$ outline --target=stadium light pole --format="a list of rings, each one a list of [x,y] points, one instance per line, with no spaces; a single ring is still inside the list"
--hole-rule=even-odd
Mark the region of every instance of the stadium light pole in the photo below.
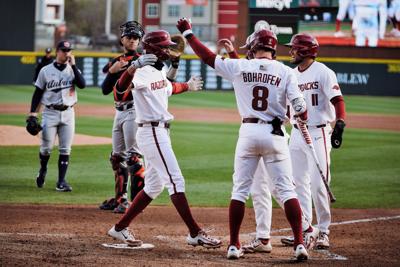
[[[111,14],[112,4],[112,0],[106,0],[106,10],[105,27],[105,32],[106,36],[109,36],[111,31]]]

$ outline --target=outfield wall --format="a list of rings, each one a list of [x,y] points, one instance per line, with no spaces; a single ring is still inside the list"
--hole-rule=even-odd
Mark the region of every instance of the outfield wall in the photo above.
[[[336,72],[338,80],[344,94],[392,96],[400,96],[400,60],[347,58],[320,57],[318,60],[324,63]],[[0,51],[0,84],[32,84],[33,75],[36,62],[44,54],[35,52],[5,51]],[[177,80],[181,82],[186,81],[193,75],[201,75],[205,82],[205,88],[208,90],[232,90],[231,83],[217,76],[214,70],[200,61],[196,56],[183,55],[178,73]],[[75,51],[76,58],[78,67],[82,70],[88,86],[100,86],[105,76],[102,72],[103,67],[110,59],[118,54],[110,53],[99,53],[81,52]],[[279,57],[277,58],[285,63],[289,62],[289,57]]]

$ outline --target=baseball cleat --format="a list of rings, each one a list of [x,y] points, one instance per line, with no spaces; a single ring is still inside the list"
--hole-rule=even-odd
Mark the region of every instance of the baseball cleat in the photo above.
[[[295,257],[297,261],[306,261],[308,258],[308,254],[306,249],[303,244],[299,244],[299,246],[298,244],[295,250]]]
[[[330,244],[329,243],[329,237],[327,233],[321,232],[318,237],[316,241],[316,248],[319,249],[325,249],[325,250],[329,249]]]
[[[270,241],[268,239],[268,243],[264,244],[259,238],[255,239],[249,244],[242,247],[243,252],[246,253],[254,253],[258,252],[265,253],[270,253],[272,250],[272,246]]]
[[[319,229],[315,227],[310,226],[310,227],[307,231],[303,232],[303,236],[304,244],[307,250],[313,249],[316,244],[318,236],[319,236]]]
[[[62,183],[57,183],[56,187],[56,191],[61,192],[70,192],[72,191],[72,187],[65,181],[60,182]]]
[[[188,233],[187,240],[188,245],[197,246],[202,246],[206,248],[218,248],[221,246],[222,242],[219,240],[215,238],[208,236],[205,231],[202,230],[201,229],[197,235],[198,236],[193,237],[189,234]]]
[[[119,204],[113,211],[114,213],[118,213],[122,214],[126,212],[129,208],[130,207],[130,203],[126,200],[125,201]]]
[[[228,248],[227,255],[227,259],[238,259],[244,255],[244,253],[242,249],[241,248],[237,248],[235,245],[230,245]]]
[[[118,205],[117,201],[115,201],[115,198],[111,198],[109,199],[104,201],[99,207],[101,210],[114,210]]]
[[[123,230],[119,231],[116,230],[114,225],[108,232],[108,235],[114,238],[115,239],[122,241],[128,245],[128,246],[137,247],[142,245],[143,243],[141,240],[135,239],[134,235],[130,232],[129,228],[124,228]]]
[[[292,236],[289,236],[281,238],[281,243],[286,246],[293,246],[294,244],[294,237]]]
[[[44,171],[40,170],[36,178],[36,183],[38,188],[42,188],[44,186],[45,182],[45,178],[47,171],[47,170]]]

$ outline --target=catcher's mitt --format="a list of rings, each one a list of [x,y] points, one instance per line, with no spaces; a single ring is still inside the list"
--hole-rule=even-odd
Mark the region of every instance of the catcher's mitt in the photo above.
[[[39,121],[37,117],[35,116],[29,116],[26,120],[26,129],[28,133],[34,136],[38,134],[42,129],[41,124],[40,126]]]
[[[184,51],[186,44],[185,38],[181,35],[180,34],[171,35],[171,41],[177,44],[175,45],[170,46],[170,55],[173,57],[177,57],[181,56]]]

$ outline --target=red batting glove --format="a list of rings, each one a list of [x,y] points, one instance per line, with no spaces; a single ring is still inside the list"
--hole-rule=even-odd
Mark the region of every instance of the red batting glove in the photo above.
[[[176,25],[178,29],[182,34],[185,38],[186,37],[190,34],[193,34],[192,30],[192,26],[190,21],[191,20],[186,18],[182,18],[178,20],[177,25]]]

